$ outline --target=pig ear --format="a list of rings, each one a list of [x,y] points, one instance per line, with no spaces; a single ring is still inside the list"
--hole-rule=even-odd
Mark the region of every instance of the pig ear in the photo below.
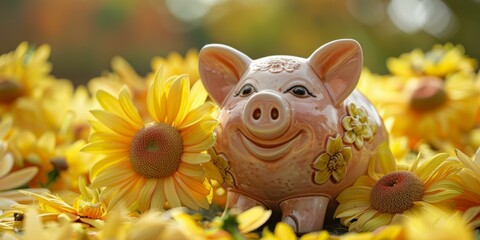
[[[321,81],[323,81],[335,105],[336,106],[340,106],[346,98],[350,95],[357,85],[363,64],[362,48],[357,41],[350,39],[342,39],[327,43],[316,50],[308,59],[309,63],[319,77]]]
[[[219,44],[211,44],[202,48],[199,54],[199,71],[202,82],[213,101],[220,105],[222,104],[225,99],[234,88],[249,65],[252,60],[249,57],[237,50],[228,46]]]

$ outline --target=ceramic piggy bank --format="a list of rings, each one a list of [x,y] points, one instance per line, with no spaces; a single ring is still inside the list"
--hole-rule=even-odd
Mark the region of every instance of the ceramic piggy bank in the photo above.
[[[308,59],[292,56],[271,56],[253,60],[239,51],[227,46],[214,44],[205,46],[201,51],[199,57],[199,68],[202,81],[210,96],[221,108],[219,125],[216,130],[217,138],[214,148],[218,156],[214,162],[223,174],[225,181],[229,185],[227,193],[227,208],[237,208],[243,211],[256,205],[262,205],[277,212],[281,212],[282,220],[292,226],[295,231],[301,233],[323,229],[324,220],[327,215],[332,220],[332,211],[336,206],[335,199],[340,192],[353,184],[356,179],[367,172],[368,161],[379,144],[387,140],[387,133],[378,114],[370,102],[359,92],[355,89],[361,72],[363,59],[360,45],[355,40],[343,39],[334,41],[320,47]]]

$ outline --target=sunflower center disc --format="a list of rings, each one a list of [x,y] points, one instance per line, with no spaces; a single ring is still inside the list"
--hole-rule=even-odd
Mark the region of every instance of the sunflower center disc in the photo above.
[[[413,173],[405,171],[399,171],[387,174],[378,180],[373,187],[370,196],[371,206],[377,210],[386,213],[400,213],[412,207],[414,201],[418,201],[423,197],[424,191],[423,183],[418,176]]]
[[[160,178],[170,176],[175,172],[176,172],[181,162],[181,157],[183,153],[183,141],[177,129],[166,124],[162,123],[155,123],[145,127],[136,133],[130,145],[130,157],[132,165],[136,172],[148,178]]]
[[[0,102],[7,103],[12,102],[20,96],[22,95],[22,89],[21,84],[20,86],[18,82],[12,80],[5,77],[0,76]]]
[[[447,99],[447,95],[444,89],[444,84],[442,80],[438,78],[434,77],[425,77],[421,82],[416,88],[413,92],[410,99],[410,106],[413,110],[422,111],[435,108],[442,105]]]

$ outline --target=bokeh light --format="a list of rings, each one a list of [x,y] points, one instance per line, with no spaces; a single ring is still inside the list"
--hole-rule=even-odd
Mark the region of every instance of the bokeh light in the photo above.
[[[476,47],[480,32],[479,26],[480,1],[424,0],[345,0],[340,1],[274,0],[255,1],[249,0],[106,0],[95,1],[79,0],[72,1],[50,0],[5,0],[0,2],[0,29],[1,33],[0,52],[8,52],[22,41],[27,41],[37,45],[50,44],[53,50],[51,60],[54,66],[53,73],[57,77],[70,79],[76,83],[83,83],[109,69],[110,59],[117,54],[123,57],[142,73],[150,71],[150,59],[154,56],[164,56],[172,50],[182,54],[193,48],[199,49],[205,44],[214,42],[228,44],[256,58],[272,54],[283,54],[307,56],[318,47],[328,41],[339,38],[355,38],[362,44],[365,54],[365,65],[378,73],[386,72],[383,62],[388,58],[418,47],[425,50],[436,43],[450,42],[464,45],[472,57],[479,58],[480,48]]]

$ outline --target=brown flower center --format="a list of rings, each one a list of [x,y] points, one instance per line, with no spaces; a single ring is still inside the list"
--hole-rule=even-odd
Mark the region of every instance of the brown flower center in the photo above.
[[[412,172],[404,171],[400,171],[387,174],[378,180],[373,187],[370,196],[371,206],[375,209],[382,212],[395,214],[400,213],[412,207],[414,201],[422,200],[421,199],[424,193],[424,188],[421,179]]]
[[[414,90],[411,95],[410,102],[410,107],[414,110],[419,111],[423,111],[435,108],[442,105],[447,99],[447,95],[444,88],[444,84],[442,80],[438,78],[434,77],[425,77]]]
[[[181,157],[183,153],[183,141],[177,129],[166,124],[162,123],[154,123],[147,126],[136,133],[130,145],[130,157],[132,165],[135,171],[148,178],[160,178],[170,176],[175,172],[176,172],[181,162]]]
[[[0,76],[0,103],[7,103],[12,102],[20,96],[22,95],[23,89],[22,91],[22,86],[16,81],[3,76]]]

